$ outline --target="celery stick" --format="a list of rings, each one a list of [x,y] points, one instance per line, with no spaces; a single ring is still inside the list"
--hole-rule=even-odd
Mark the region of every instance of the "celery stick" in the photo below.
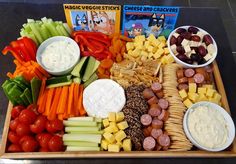
[[[88,132],[82,131],[69,131],[69,134],[102,134],[105,132],[102,130],[98,131],[92,131]]]
[[[100,123],[102,122],[102,118],[95,118],[96,123],[97,122],[101,122]]]
[[[63,144],[67,146],[82,146],[85,147],[83,146],[88,147],[98,147],[98,143],[88,142],[73,141],[65,141]]]
[[[48,22],[47,21],[47,19],[48,18],[45,17],[41,18],[41,21],[44,23]]]
[[[99,128],[97,127],[65,127],[65,132],[72,132],[76,131],[83,132],[90,132],[99,131]]]
[[[60,36],[64,36],[61,30],[57,24],[55,27]]]
[[[38,29],[37,28],[36,24],[35,23],[31,23],[29,24],[31,29],[32,29],[32,31],[36,37],[40,44],[41,43],[43,42],[43,39]]]
[[[23,38],[24,36],[27,37],[32,38],[30,39],[34,40],[34,42],[38,45],[39,44],[37,40],[33,34],[29,34],[24,31],[21,31],[20,34]]]
[[[97,124],[100,131],[102,128],[102,123],[99,123]]]
[[[30,23],[34,23],[36,21],[33,19],[27,19],[27,22]]]
[[[100,151],[100,147],[88,147],[74,146],[67,146],[66,151]]]
[[[78,121],[94,121],[94,117],[72,117],[70,118],[67,119],[71,121],[73,120]]]
[[[42,35],[44,40],[48,39],[50,36],[50,35],[47,30],[45,26],[41,26],[40,30],[41,34]]]
[[[101,141],[102,135],[98,134],[64,134],[63,137],[63,141],[76,141],[89,142],[100,143]]]
[[[63,121],[64,126],[68,127],[69,126],[76,127],[80,126],[87,127],[92,127],[97,126],[97,122],[87,121],[78,121],[72,120],[74,121],[69,120],[71,121]]]
[[[69,35],[66,30],[65,30],[63,25],[58,25],[59,28],[63,34],[65,36],[69,37]]]
[[[53,36],[48,29],[47,29],[45,24],[44,25],[43,23],[41,27],[46,30],[42,30],[45,31],[45,34],[46,32],[49,37],[48,38]]]
[[[32,32],[32,29],[31,29],[29,24],[26,24],[24,27],[24,31],[28,32],[28,33]]]
[[[58,36],[59,34],[56,29],[53,25],[51,21],[50,23],[49,22],[45,23],[45,25],[48,30],[48,32],[49,30],[53,37],[54,36]]]
[[[72,31],[68,25],[67,23],[63,23],[63,25],[66,30],[69,34],[69,36],[72,32]]]

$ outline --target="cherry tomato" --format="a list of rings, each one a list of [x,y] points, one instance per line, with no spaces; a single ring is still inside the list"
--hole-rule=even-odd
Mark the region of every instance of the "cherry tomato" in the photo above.
[[[50,151],[46,148],[41,148],[40,147],[39,152],[48,152]]]
[[[30,110],[32,110],[37,116],[39,114],[37,110],[37,105],[33,104],[31,104],[26,108]]]
[[[56,131],[56,130],[52,128],[50,121],[47,121],[46,126],[47,131],[50,133],[55,133]]]
[[[42,136],[46,133],[40,133],[36,135],[36,139],[39,143],[42,138]]]
[[[18,144],[18,143],[20,139],[20,138],[15,132],[11,131],[9,131],[8,135],[8,139],[11,143]]]
[[[30,129],[29,125],[23,124],[24,123],[19,123],[16,129],[16,132],[18,136],[23,136],[31,134],[30,133]]]
[[[21,111],[22,110],[26,107],[20,105],[13,107],[13,108],[11,112],[11,117],[14,119],[19,116],[19,115]]]
[[[20,122],[18,117],[16,118],[15,119],[10,121],[10,129],[13,131],[15,131],[17,127],[17,126]]]
[[[34,139],[28,139],[30,140],[26,140],[22,143],[21,147],[22,145],[22,150],[25,152],[33,152],[37,150],[38,146],[38,142]]]
[[[16,144],[12,144],[8,147],[7,151],[10,152],[21,152],[22,150],[20,145]]]
[[[48,144],[51,139],[53,136],[53,135],[48,133],[44,133],[42,136],[42,137],[39,141],[40,146],[43,148],[47,148],[48,150]]]
[[[51,128],[55,131],[59,131],[63,130],[64,126],[62,121],[58,119],[54,119],[56,120],[50,121],[51,125]]]
[[[54,135],[50,140],[48,144],[49,150],[54,152],[58,151],[62,151],[63,149],[63,143],[62,138],[56,135]]]
[[[36,121],[37,116],[34,111],[27,109],[23,109],[25,110],[22,110],[19,116],[20,123],[21,122],[26,124],[30,124],[34,123],[35,119]]]
[[[34,137],[27,135],[20,138],[22,139],[19,140],[19,144],[22,145],[24,141],[30,140],[34,140]]]
[[[47,119],[45,116],[39,115],[34,123],[35,124],[30,125],[30,128],[31,132],[38,134],[39,133],[43,132],[46,127]]]

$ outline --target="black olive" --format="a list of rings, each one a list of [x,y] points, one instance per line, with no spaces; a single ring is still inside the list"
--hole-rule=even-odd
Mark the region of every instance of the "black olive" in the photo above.
[[[200,61],[202,57],[198,54],[191,54],[190,59],[191,57],[191,60],[198,62]]]
[[[182,54],[178,54],[176,57],[182,61],[184,62],[189,59],[188,58],[186,55]]]
[[[193,60],[189,59],[185,61],[187,64],[193,64]]]

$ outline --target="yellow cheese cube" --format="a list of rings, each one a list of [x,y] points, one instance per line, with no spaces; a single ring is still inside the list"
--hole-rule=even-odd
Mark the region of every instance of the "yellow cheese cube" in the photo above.
[[[156,38],[153,34],[150,34],[147,39],[147,40],[151,42],[157,39]]]
[[[208,84],[204,84],[203,87],[206,88],[213,89],[214,88],[213,85]]]
[[[149,47],[151,42],[150,41],[146,41],[145,40],[144,45],[146,48],[147,50],[148,47],[148,45]]]
[[[148,52],[152,52],[153,50],[153,46],[148,46],[147,50]]]
[[[158,49],[159,48],[154,46],[152,52],[152,53],[156,53]]]
[[[184,104],[187,108],[189,108],[194,104],[190,101],[192,100],[187,99],[183,102]]]
[[[123,121],[117,124],[117,125],[120,130],[124,130],[124,129],[128,128],[128,124],[127,121]]]
[[[161,53],[156,52],[156,53],[153,54],[153,56],[156,60],[157,59],[161,57]]]
[[[207,88],[200,87],[197,89],[197,93],[202,94],[206,94],[206,92]]]
[[[126,135],[124,131],[122,130],[118,131],[115,135],[116,142],[117,141],[119,142],[122,141],[125,137],[126,139]]]
[[[110,126],[109,125],[109,120],[107,119],[103,119],[102,123],[103,121],[103,126],[106,127]]]
[[[138,35],[140,36],[136,36],[134,40],[134,42],[144,42],[145,40],[145,36],[143,35]]]
[[[174,62],[174,58],[169,54],[170,55],[166,55],[166,63],[169,64]]]
[[[203,93],[199,94],[198,100],[196,101],[208,101],[208,99],[205,94],[201,94]]]
[[[131,56],[135,57],[139,57],[141,53],[142,50],[141,50],[137,48],[136,48],[132,51]]]
[[[165,47],[166,46],[165,43],[161,42],[160,43],[158,46],[159,49],[161,49]]]
[[[140,56],[144,56],[148,57],[148,52],[147,52],[143,50],[142,50],[140,54],[142,55]]]
[[[124,139],[123,142],[123,146],[122,146],[125,152],[126,151],[131,151],[132,147],[131,139]]]
[[[183,89],[179,91],[179,93],[180,97],[184,99],[188,96],[186,91]]]
[[[114,131],[112,126],[109,126],[105,128],[104,131],[105,132],[113,133],[113,131]]]
[[[164,50],[161,48],[160,48],[155,52],[158,54],[163,55],[164,54]]]
[[[108,120],[111,121],[116,122],[116,113],[114,112],[109,112],[108,115]]]
[[[149,56],[141,56],[141,61],[144,61],[142,62],[147,61],[148,57]]]
[[[110,122],[109,128],[110,126],[112,133],[114,133],[118,131],[119,131],[119,130],[115,122]]]
[[[108,148],[108,144],[109,144],[107,140],[103,139],[102,139],[101,143],[101,147],[103,150],[107,150]]]
[[[188,98],[194,102],[196,102],[198,100],[199,96],[197,93],[193,93],[189,92],[188,94]]]
[[[151,53],[149,53],[148,58],[150,58],[154,57],[154,55],[151,51]]]
[[[163,56],[161,59],[161,63],[164,64],[168,63],[167,62],[167,60],[166,56]]]
[[[159,36],[157,39],[160,41],[165,41],[166,43],[166,39],[165,36]]]
[[[123,120],[124,118],[124,113],[123,112],[120,112],[116,113],[116,122],[119,122]]]
[[[117,144],[109,144],[108,147],[108,151],[111,152],[120,152],[120,146]]]
[[[211,97],[207,100],[209,101],[216,104],[219,104],[219,101]]]
[[[192,93],[196,93],[197,86],[196,83],[189,83],[189,92]]]
[[[166,55],[170,53],[168,48],[164,48],[164,54]]]
[[[134,43],[132,42],[128,42],[127,41],[126,46],[127,51],[135,49],[134,48]]]
[[[134,42],[134,46],[135,48],[140,47],[143,47],[143,42],[139,41],[138,42]],[[143,48],[141,48],[141,49],[142,49]]]
[[[131,55],[133,52],[133,50],[128,50],[128,55]]]
[[[221,95],[217,92],[215,92],[213,96],[213,97],[216,101],[220,102],[221,98]]]
[[[113,136],[111,133],[107,132],[106,131],[103,135],[103,136],[109,143],[113,143],[115,140],[114,134]]]
[[[213,89],[207,88],[206,96],[211,97],[213,97],[213,95],[216,91]]]
[[[158,47],[161,42],[157,39],[156,39],[152,41],[151,44],[152,46],[157,47]]]
[[[119,145],[120,148],[124,147],[123,146],[123,145],[122,141],[118,142],[118,141],[114,143],[118,145]]]

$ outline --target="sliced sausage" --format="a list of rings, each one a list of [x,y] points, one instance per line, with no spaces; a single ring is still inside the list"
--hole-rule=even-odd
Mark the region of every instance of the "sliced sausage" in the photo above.
[[[154,96],[147,101],[149,105],[156,104],[158,103],[158,98],[155,96]]]
[[[146,137],[143,142],[143,146],[144,150],[149,151],[153,150],[156,146],[156,142],[154,138],[152,137]]]
[[[178,79],[181,78],[185,77],[184,76],[184,72],[183,69],[178,69],[176,73]]]
[[[178,79],[178,83],[182,84],[183,83],[187,83],[188,82],[188,78],[187,77],[183,77],[183,78]]]
[[[194,75],[194,79],[195,83],[199,84],[204,82],[205,79],[203,75],[199,73],[198,73]]]
[[[163,126],[163,121],[160,120],[156,118],[152,120],[152,127],[157,129],[161,129]]]
[[[164,96],[164,92],[162,91],[155,93],[158,98],[163,98]]]
[[[150,125],[152,121],[152,117],[148,114],[143,114],[145,115],[142,115],[140,120],[142,124],[142,125],[146,126]]]
[[[148,112],[148,114],[152,116],[153,117],[159,116],[161,113],[161,109],[157,103],[156,105],[158,106],[155,107],[151,107]],[[155,104],[151,105],[153,106]]]
[[[162,85],[160,83],[156,82],[151,85],[151,89],[156,93],[156,92],[160,92],[162,89]]]
[[[212,73],[213,71],[213,67],[210,65],[204,67],[207,73]]]
[[[178,87],[179,90],[182,90],[183,89],[187,91],[189,87],[188,84],[179,84]]]
[[[167,134],[163,133],[165,134],[161,134],[158,138],[157,141],[159,144],[160,145],[163,147],[167,147],[170,146],[170,138]]]
[[[158,151],[160,151],[162,148],[163,147],[158,144],[156,144],[155,150]]]
[[[189,68],[184,71],[184,75],[187,77],[192,77],[195,73],[194,69]]]
[[[162,110],[162,112],[158,117],[158,119],[163,121],[167,121],[169,117],[169,112],[166,110]]]
[[[149,131],[148,127],[146,128],[144,128],[143,131],[144,136],[147,137],[151,135],[150,131]]]
[[[195,83],[195,81],[193,77],[189,77],[191,78],[188,78],[188,83]]]
[[[165,99],[161,98],[163,99],[159,99],[158,104],[161,108],[161,109],[165,109],[164,110],[168,108],[169,104],[169,102]]]
[[[163,151],[167,151],[169,147],[170,146],[166,146],[162,147],[162,149]]]
[[[153,91],[149,88],[146,88],[143,92],[143,96],[145,99],[149,99],[153,97],[154,96],[155,96]]]
[[[163,134],[163,133],[162,129],[154,129],[156,128],[152,129],[151,134],[152,137],[156,139],[161,135]]]
[[[205,77],[207,73],[205,69],[202,67],[198,68],[196,68],[195,71],[196,73],[200,73],[201,74]]]

